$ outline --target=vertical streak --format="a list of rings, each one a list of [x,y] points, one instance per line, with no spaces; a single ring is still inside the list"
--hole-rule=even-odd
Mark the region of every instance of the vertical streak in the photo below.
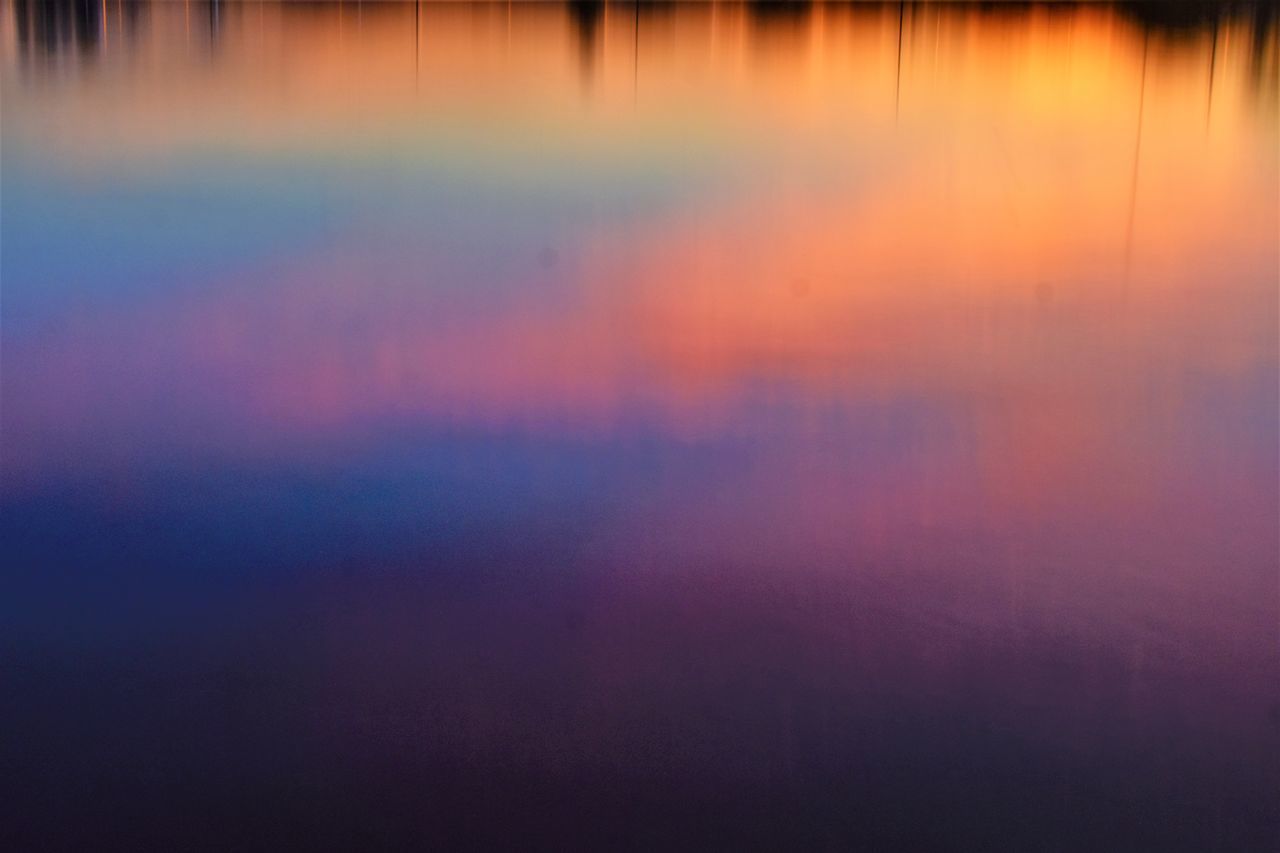
[[[1136,194],[1138,183],[1145,100],[1145,87],[1148,52],[1148,38],[1144,33],[1140,94],[1138,109],[1138,118],[1131,181],[1129,210],[1125,243],[1125,277],[1127,282],[1132,259],[1132,250],[1136,205]]]
[[[897,121],[899,113],[900,95],[900,86],[902,54],[904,3],[900,0],[899,7],[898,37],[897,50],[897,64],[895,80],[895,121]]]
[[[638,57],[639,35],[639,25],[640,21],[639,10],[639,0],[635,0],[634,4],[635,10],[634,24],[633,69],[633,99],[638,101]]]
[[[1215,17],[1213,28],[1208,81],[1208,99],[1206,111],[1206,131],[1208,130],[1212,106],[1213,93],[1216,61],[1216,50],[1218,38],[1218,23]]]

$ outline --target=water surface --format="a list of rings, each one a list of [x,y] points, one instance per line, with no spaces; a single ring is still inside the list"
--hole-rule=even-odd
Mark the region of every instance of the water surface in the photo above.
[[[1280,420],[1277,316],[1280,48],[1273,6],[1079,6],[154,2],[5,2],[0,8],[2,289],[0,707],[5,846],[27,849],[535,848],[629,849],[1268,850],[1280,839]]]

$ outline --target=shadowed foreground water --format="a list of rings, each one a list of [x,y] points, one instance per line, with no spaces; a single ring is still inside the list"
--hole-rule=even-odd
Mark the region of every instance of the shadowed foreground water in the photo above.
[[[1280,430],[1277,399],[1278,41],[1273,5],[1040,6],[64,2],[5,2],[0,10],[2,295],[0,695],[0,843],[7,849],[616,849],[1264,851],[1280,842]]]

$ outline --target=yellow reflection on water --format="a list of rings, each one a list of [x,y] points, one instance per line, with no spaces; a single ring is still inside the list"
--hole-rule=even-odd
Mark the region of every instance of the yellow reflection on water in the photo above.
[[[975,395],[994,386],[1010,411],[1042,406],[1032,384],[1051,385],[1064,422],[1083,435],[1109,433],[1114,407],[1153,406],[1120,393],[1172,365],[1233,375],[1269,363],[1274,335],[1236,334],[1245,319],[1273,309],[1277,248],[1277,31],[1271,20],[1241,15],[1187,28],[1159,28],[1108,7],[800,6],[763,10],[749,4],[341,4],[201,3],[108,4],[99,18],[51,29],[13,2],[4,16],[6,134],[74,181],[176,168],[212,150],[284,165],[304,161],[360,178],[443,168],[468,191],[543,192],[585,198],[654,185],[657,201],[627,216],[606,216],[566,237],[553,275],[577,288],[574,301],[555,310],[497,312],[424,330],[383,319],[336,364],[325,355],[332,328],[296,323],[296,304],[322,298],[341,314],[367,304],[370,258],[405,251],[372,208],[326,252],[277,259],[256,309],[288,328],[289,351],[251,338],[210,347],[191,356],[213,372],[238,359],[253,364],[258,397],[281,418],[336,419],[402,405],[464,418],[555,415],[594,425],[613,423],[625,401],[641,392],[675,430],[717,430],[732,422],[744,381],[783,381],[813,393]],[[237,307],[204,305],[193,322],[226,329]],[[407,258],[401,277],[431,285],[433,271]]]

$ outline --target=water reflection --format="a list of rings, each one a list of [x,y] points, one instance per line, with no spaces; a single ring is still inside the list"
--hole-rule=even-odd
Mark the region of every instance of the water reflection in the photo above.
[[[43,0],[10,0],[12,20],[8,22],[21,56],[28,64],[93,56],[102,45],[109,46],[113,31],[126,45],[156,6],[160,6],[160,18],[173,19],[180,14],[188,42],[194,25],[205,43],[217,42],[224,14],[241,23],[277,4],[259,2],[227,3],[222,0],[198,0],[153,4],[140,0]],[[607,3],[602,0],[575,0],[563,6],[578,43],[582,76],[589,79],[602,28],[612,12],[616,22],[634,15],[633,34],[637,36],[641,17],[658,22],[678,16],[687,20],[738,21],[745,18],[759,38],[798,47],[822,32],[831,18],[854,18],[879,23],[893,12],[902,20],[972,15],[969,10],[914,4],[842,4],[794,2],[755,2],[696,5],[681,9],[679,4],[653,2]],[[1241,28],[1247,41],[1249,76],[1259,84],[1274,79],[1276,71],[1275,6],[1269,3],[1188,2],[1119,4],[1108,14],[1139,27],[1142,32],[1173,40],[1199,41],[1212,30],[1211,53],[1219,30],[1228,25]],[[423,2],[385,3],[282,3],[280,11],[296,18],[327,15],[339,24],[344,15],[355,20],[357,31],[366,18],[394,18],[402,23],[410,11],[419,31]],[[1051,16],[1069,25],[1081,11],[1065,6],[1034,8],[1023,4],[983,9],[982,14],[989,25],[999,18],[1023,21],[1033,16]],[[487,18],[500,11],[510,20],[511,14],[560,16],[560,11],[528,4],[494,3],[484,14]],[[448,16],[447,4],[426,3],[429,15]]]
[[[533,846],[1001,848],[1264,849],[1278,821],[1277,474],[1277,30],[1271,5],[1004,6],[791,4],[14,3],[1,15],[4,327],[0,541],[18,593],[0,606],[13,692],[2,721],[31,734],[6,754],[41,805],[21,809],[18,840],[45,848],[108,835],[146,846],[186,842],[197,825],[215,847],[330,838],[346,846],[533,842]]]
[[[14,0],[13,21],[19,49],[25,58],[56,58],[60,52],[74,50],[88,55],[96,52],[103,29],[105,7],[88,0],[59,0],[47,3],[32,2],[28,0]],[[130,10],[135,11],[138,7],[130,5]]]

